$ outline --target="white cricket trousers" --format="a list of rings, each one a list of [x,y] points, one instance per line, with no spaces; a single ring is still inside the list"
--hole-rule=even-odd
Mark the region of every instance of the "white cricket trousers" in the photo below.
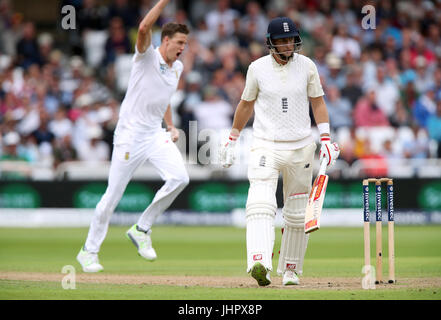
[[[143,213],[139,219],[137,224],[141,229],[146,230],[150,229],[157,217],[165,211],[179,194],[189,183],[189,177],[184,165],[182,157],[177,147],[172,141],[169,133],[161,130],[142,142],[138,142],[130,144],[115,144],[113,150],[107,188],[99,203],[97,204],[85,245],[86,250],[93,253],[98,253],[106,235],[108,228],[111,216],[122,197],[127,186],[137,168],[147,160],[155,167],[165,183],[157,192],[151,203]]]
[[[272,257],[275,238],[274,221],[277,208],[276,192],[280,172],[282,173],[284,206],[282,210],[286,226],[287,218],[294,217],[297,224],[302,227],[302,236],[304,236],[303,226],[304,220],[304,211],[307,197],[311,189],[314,154],[316,147],[314,142],[302,148],[294,150],[275,150],[263,147],[251,149],[248,168],[248,177],[250,184],[246,208],[247,273],[256,262],[261,262],[267,269],[272,270]],[[299,220],[299,215],[292,215],[293,211],[300,211],[303,215]],[[306,249],[306,244],[300,256],[302,263],[304,253]],[[302,203],[293,199],[299,197],[303,197]]]

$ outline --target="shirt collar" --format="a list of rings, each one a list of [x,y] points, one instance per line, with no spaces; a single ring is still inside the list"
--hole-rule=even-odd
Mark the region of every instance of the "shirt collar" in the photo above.
[[[270,54],[272,63],[272,65],[276,68],[282,69],[283,68],[289,66],[293,59],[293,57],[291,57],[285,65],[282,65],[278,63],[272,54]]]
[[[158,47],[155,49],[158,54],[159,58],[159,61],[161,65],[165,65],[166,67],[171,69],[173,67],[174,63],[173,63],[171,68],[165,61],[162,56],[162,55],[159,50],[159,47]]]

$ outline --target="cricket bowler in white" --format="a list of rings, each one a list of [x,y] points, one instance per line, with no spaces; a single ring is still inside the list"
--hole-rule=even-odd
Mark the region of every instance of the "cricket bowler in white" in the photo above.
[[[270,54],[260,58],[249,65],[245,88],[236,110],[229,139],[222,147],[220,153],[221,164],[226,168],[234,163],[236,141],[254,111],[253,140],[248,167],[248,177],[250,185],[246,207],[247,270],[260,286],[271,284],[272,258],[275,237],[274,220],[277,207],[276,194],[279,173],[282,172],[284,205],[283,209],[284,227],[277,272],[283,276],[283,285],[292,285],[299,284],[298,275],[302,274],[303,262],[309,235],[305,234],[304,228],[305,210],[312,185],[312,174],[314,155],[316,145],[311,134],[311,122],[308,108],[310,101],[321,138],[320,160],[327,158],[328,166],[333,165],[339,154],[338,144],[331,144],[329,119],[317,68],[311,59],[299,53],[301,45],[300,33],[291,19],[284,17],[277,17],[269,23],[266,39]]]
[[[157,256],[151,242],[151,228],[157,217],[165,211],[179,194],[190,183],[181,154],[174,143],[179,137],[178,131],[173,125],[170,104],[170,98],[177,88],[179,79],[183,69],[183,63],[177,60],[187,44],[188,28],[183,24],[169,23],[162,27],[161,44],[156,50],[152,44],[152,27],[169,1],[161,0],[152,8],[140,23],[127,92],[121,106],[119,118],[114,137],[114,147],[106,192],[97,205],[85,244],[76,258],[82,266],[84,272],[98,272],[104,270],[98,259],[98,253],[106,235],[110,219],[136,169],[147,160],[155,167],[165,183],[157,192],[152,202],[143,213],[136,224],[127,231],[126,235],[136,247],[140,256],[149,261],[155,260]],[[163,119],[167,126],[167,131],[161,127]]]

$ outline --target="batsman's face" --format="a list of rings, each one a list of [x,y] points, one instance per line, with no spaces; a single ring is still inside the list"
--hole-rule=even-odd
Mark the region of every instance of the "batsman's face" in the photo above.
[[[175,33],[171,38],[167,37],[164,39],[166,42],[166,55],[169,61],[173,62],[177,60],[184,50],[186,46],[187,42],[187,35],[182,33]]]
[[[275,39],[272,41],[274,46],[276,47],[279,54],[283,54],[287,57],[291,56],[294,50],[295,42],[294,37],[289,37],[291,38],[287,38]]]

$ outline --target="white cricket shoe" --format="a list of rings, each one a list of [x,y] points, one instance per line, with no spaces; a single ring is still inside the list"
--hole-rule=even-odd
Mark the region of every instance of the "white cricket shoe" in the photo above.
[[[271,284],[270,273],[268,269],[263,266],[260,262],[256,262],[253,266],[251,270],[251,276],[258,282],[259,286],[266,286],[270,284]]]
[[[85,251],[82,247],[81,249],[77,256],[77,260],[81,265],[84,272],[90,273],[94,273],[102,271],[104,269],[102,265],[99,262],[97,253],[92,253]]]
[[[284,286],[291,285],[298,285],[299,283],[299,279],[295,271],[290,270],[286,270],[283,275],[283,278],[282,283]]]
[[[150,235],[152,230],[148,230],[147,232],[139,231],[136,224],[127,231],[126,235],[128,239],[132,241],[135,246],[137,247],[139,255],[145,259],[150,261],[154,261],[157,257],[156,253],[153,247],[152,248],[152,243]]]

